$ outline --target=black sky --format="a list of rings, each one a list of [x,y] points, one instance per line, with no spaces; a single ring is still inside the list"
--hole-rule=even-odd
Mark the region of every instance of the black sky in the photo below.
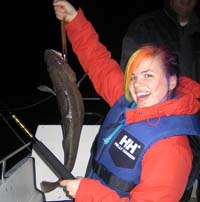
[[[50,48],[61,51],[60,24],[59,22],[55,17],[51,0],[41,0],[40,2],[32,1],[26,1],[22,2],[16,1],[11,6],[7,5],[5,7],[9,8],[6,16],[4,16],[2,34],[2,50],[1,81],[0,89],[2,94],[11,96],[28,95],[34,90],[37,85],[48,82],[48,74],[46,70],[46,66],[43,59],[44,50]],[[91,21],[99,34],[101,40],[112,53],[113,57],[119,61],[120,57],[121,46],[122,38],[130,21],[140,13],[158,8],[162,6],[162,1],[156,0],[149,1],[143,0],[128,0],[122,1],[106,0],[83,0],[75,1],[75,0],[71,3],[75,2],[77,7],[79,6],[83,8],[85,14]],[[76,72],[78,77],[82,76],[82,71],[73,55],[69,46],[69,61]]]

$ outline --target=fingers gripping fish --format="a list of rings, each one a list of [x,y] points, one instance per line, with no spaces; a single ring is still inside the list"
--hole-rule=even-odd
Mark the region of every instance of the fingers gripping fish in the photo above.
[[[77,85],[75,72],[73,71],[69,65],[63,58],[60,53],[52,49],[45,50],[44,58],[47,65],[47,69],[49,73],[56,95],[58,106],[61,116],[61,123],[63,135],[63,139],[62,144],[64,152],[64,164],[69,171],[72,170],[75,163],[76,158],[79,144],[80,136],[84,118],[84,106],[82,97]]]

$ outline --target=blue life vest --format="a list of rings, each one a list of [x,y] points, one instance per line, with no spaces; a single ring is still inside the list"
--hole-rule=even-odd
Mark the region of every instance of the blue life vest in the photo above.
[[[86,176],[92,178],[100,180],[105,185],[116,191],[122,197],[129,197],[129,192],[134,186],[140,182],[141,168],[142,160],[145,153],[153,144],[162,139],[178,135],[189,135],[200,136],[200,128],[198,120],[195,115],[177,115],[168,117],[164,117],[156,118],[150,119],[148,124],[146,120],[130,124],[125,124],[124,111],[129,108],[130,104],[123,95],[116,103],[109,112],[97,136],[94,155],[91,157]],[[152,124],[157,122],[157,124]]]

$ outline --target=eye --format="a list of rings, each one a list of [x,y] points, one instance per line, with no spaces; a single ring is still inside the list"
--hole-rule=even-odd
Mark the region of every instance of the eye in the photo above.
[[[153,75],[149,73],[145,73],[144,76],[146,78],[152,78],[153,76]]]
[[[136,81],[137,77],[134,75],[131,76],[131,81]]]

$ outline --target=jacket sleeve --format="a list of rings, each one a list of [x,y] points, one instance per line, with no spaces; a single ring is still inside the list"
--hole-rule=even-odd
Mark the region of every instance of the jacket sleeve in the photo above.
[[[95,202],[99,201],[104,202],[156,202],[160,201],[165,202],[179,202],[185,189],[192,164],[192,155],[188,141],[187,136],[176,136],[161,140],[153,145],[146,153],[143,160],[142,165],[141,181],[130,193],[130,199],[126,198],[120,198],[115,191],[108,188],[103,185],[98,181],[93,179],[84,178],[81,182],[78,190],[76,196],[76,202]]]
[[[124,89],[124,79],[123,72],[117,62],[111,58],[111,54],[99,41],[98,35],[89,21],[87,21],[81,9],[79,9],[77,17],[69,23],[65,25],[66,31],[67,31],[67,35],[72,45],[73,50],[77,56],[81,65],[85,71],[88,75],[93,84],[95,89],[100,96],[102,96],[111,107],[119,97],[123,95]]]

